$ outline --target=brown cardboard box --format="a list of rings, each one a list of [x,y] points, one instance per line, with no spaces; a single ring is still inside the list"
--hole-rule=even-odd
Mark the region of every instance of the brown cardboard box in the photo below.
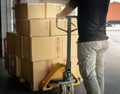
[[[31,62],[24,60],[22,60],[22,66],[21,64],[22,72],[22,78],[23,78],[29,83],[40,83],[40,80],[41,82],[50,70],[51,66],[51,62],[48,60],[35,62]]]
[[[33,84],[34,85],[32,90],[37,91],[39,90],[39,85],[40,83],[53,68],[57,63],[61,63],[66,64],[66,59],[64,58],[59,58],[57,59],[47,60],[35,62],[31,62],[24,60],[22,60],[22,66],[21,64],[22,72],[21,71],[22,76],[21,77],[30,84]],[[71,62],[72,62],[72,66],[71,69],[72,67],[72,72],[77,78],[81,78],[81,76],[80,76],[78,67],[77,63],[77,59],[76,57],[72,57]]]
[[[50,32],[49,27],[49,20],[45,19],[32,19],[30,20],[19,20],[15,21],[17,22],[17,33],[24,36],[31,36],[29,37],[38,36],[49,36],[49,30]]]
[[[61,39],[64,39],[60,36],[56,36],[58,37],[30,37],[32,38],[27,37],[23,37],[23,57],[25,60],[32,61],[36,61],[52,59],[62,57],[62,46],[63,40]]]
[[[30,90],[35,91],[39,91],[40,90],[39,87],[40,83],[27,83],[28,86]]]
[[[16,33],[15,40],[15,55],[21,57],[22,59],[23,53],[23,36],[21,36],[17,34]]]
[[[61,10],[61,4],[48,3],[46,3],[46,18],[56,18],[56,14],[60,12]]]
[[[22,3],[24,4],[19,4],[15,5],[15,17],[18,19],[28,19],[41,18],[45,18],[45,4],[43,3]]]
[[[67,35],[67,32],[61,30],[56,27],[56,19],[51,19],[50,22],[50,35],[52,36],[56,36],[57,35],[58,36],[63,35]],[[58,19],[58,27],[59,27],[67,31],[67,19]],[[77,28],[77,20],[76,19],[72,19],[72,23],[75,25],[71,25],[71,29],[73,30]],[[73,34],[76,35],[78,34],[78,31],[76,30],[71,33],[73,36]]]
[[[12,54],[10,54],[9,59],[10,73],[11,75],[20,77],[21,75],[21,58],[19,58],[19,57]]]
[[[66,35],[67,33],[66,32],[61,30],[56,27],[56,19],[51,19],[50,22],[50,35],[53,36],[59,35],[57,36],[62,35]],[[61,29],[67,30],[67,20],[65,19],[58,19],[58,27],[63,28]]]
[[[71,38],[71,56],[73,57],[77,56],[77,42],[78,36],[76,35],[72,35]],[[64,47],[63,52],[63,57],[66,57],[67,55],[67,37],[65,36],[63,36],[63,49]]]
[[[11,32],[7,32],[7,51],[10,53],[14,54],[15,52],[15,39],[16,33]]]
[[[39,87],[40,83],[49,72],[51,69],[51,60],[40,61],[36,62],[31,62],[24,60],[22,60],[22,62],[21,69],[22,67],[21,72],[21,76],[27,83],[31,85],[31,90],[36,91],[40,90],[39,89]]]

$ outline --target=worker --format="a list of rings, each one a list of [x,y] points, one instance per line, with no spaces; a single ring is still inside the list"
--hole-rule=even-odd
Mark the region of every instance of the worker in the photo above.
[[[110,0],[70,0],[62,11],[56,15],[56,18],[61,18],[66,16],[72,12],[77,6],[78,10],[77,20],[78,24],[78,36],[79,34],[78,43],[78,62],[80,70],[80,72],[82,76],[84,85],[87,92],[87,94],[104,94],[104,59],[105,53],[109,46],[108,38],[106,34],[106,18],[108,10],[108,8]]]

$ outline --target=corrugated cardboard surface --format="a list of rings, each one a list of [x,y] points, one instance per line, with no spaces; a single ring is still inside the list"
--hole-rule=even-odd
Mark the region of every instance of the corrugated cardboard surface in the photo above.
[[[10,66],[9,72],[11,75],[18,76],[20,77],[21,75],[21,58],[18,57],[12,54],[8,54],[10,55],[9,58],[9,68]]]
[[[56,27],[56,19],[50,19],[50,26],[51,30],[50,28],[50,35],[52,36],[57,35],[61,36],[59,35],[66,35],[67,33],[66,32],[61,30]],[[65,19],[58,19],[58,27],[63,28],[61,29],[67,30],[67,20]]]
[[[16,19],[27,19],[42,18],[56,18],[56,14],[60,12],[61,10],[61,4],[45,3],[47,4],[43,3],[25,3],[23,4],[17,4],[15,7],[15,15]]]
[[[24,60],[22,60],[22,76],[27,82],[32,83],[40,83],[40,80],[41,82],[50,70],[49,67],[50,69],[51,63],[51,62],[47,60],[43,61],[35,62],[31,62]]]
[[[34,84],[29,84],[31,85],[30,89],[33,91],[39,91],[40,90],[39,87],[40,84],[38,83],[32,83]]]
[[[30,26],[29,20],[16,20],[16,24],[17,34],[22,35],[29,35],[28,31],[29,33],[30,31],[29,32],[30,28],[29,24]]]
[[[38,19],[26,20],[22,19],[24,20],[19,20],[15,21],[17,22],[17,33],[24,36],[36,37],[37,35],[37,37],[40,36],[38,37],[45,36],[43,37],[48,36],[54,36],[67,35],[67,20],[65,19],[59,19],[58,22],[58,27],[62,28],[62,29],[66,30],[66,32],[61,30],[56,27],[56,19],[49,19],[51,20],[47,19]],[[76,19],[72,19],[72,21],[71,26],[72,30],[77,28],[77,21]],[[76,29],[76,31],[72,32],[72,34],[76,34],[77,36],[78,32]]]
[[[21,4],[17,4],[15,7],[15,15],[16,19],[28,19],[41,18],[45,18],[45,4],[43,3],[25,3]]]
[[[46,14],[46,18],[56,18],[56,14],[60,12],[61,10],[61,4],[48,3],[46,3],[45,7],[46,5],[46,11],[45,9]]]
[[[5,33],[7,34],[7,51],[13,54],[15,53],[15,39],[16,33],[10,32]]]
[[[15,55],[21,57],[22,59],[23,51],[23,36],[21,36],[17,34],[16,33],[15,40]]]
[[[66,30],[66,32],[61,30],[56,27],[56,19],[51,19],[50,22],[50,29],[51,27],[50,32],[51,37],[52,36],[56,36],[57,35],[58,36],[63,35],[67,35],[67,23],[67,19],[58,19],[57,27],[58,25],[58,27],[63,29]],[[77,21],[76,19],[72,19],[71,28],[71,30],[77,29]],[[78,33],[78,31],[77,30],[73,32],[70,33],[73,34],[77,35]]]
[[[56,36],[58,37],[34,37],[28,38],[30,37],[24,37],[23,40],[23,57],[25,60],[32,61],[38,61],[42,60],[51,59],[62,57],[62,46],[63,40],[61,39],[64,39],[60,36]]]
[[[39,89],[39,87],[40,83],[49,72],[51,69],[51,60],[48,60],[36,62],[31,62],[24,60],[22,60],[22,71],[21,72],[22,76],[21,77],[27,82],[31,85],[34,85],[30,88],[34,91],[38,91]]]
[[[32,19],[30,20],[19,20],[15,21],[17,22],[17,33],[24,36],[28,36],[32,37],[35,36],[33,37],[38,36],[36,37],[40,36],[38,37],[45,36],[49,36],[49,30],[50,32],[49,28],[50,30],[49,25],[49,20],[45,19]]]
[[[28,57],[29,59],[31,55],[28,54],[31,52],[29,52],[31,48],[29,41],[31,39],[28,37],[23,37],[23,57],[22,55],[23,59],[26,59]]]
[[[45,18],[45,4],[43,3],[25,3],[21,4],[17,4],[15,7],[15,17],[18,19],[27,19],[40,18]]]
[[[20,77],[21,75],[21,58],[17,56],[16,57],[16,76]]]
[[[31,83],[35,83],[36,84],[41,82],[50,71],[51,69],[52,71],[53,66],[54,68],[56,64],[59,63],[66,64],[66,58],[59,58],[57,59],[47,60],[35,62],[31,62],[24,60],[22,60],[22,78],[24,78],[27,82]],[[72,68],[72,73],[78,78],[80,78],[81,77],[79,73],[79,66],[77,65],[77,61],[78,62],[76,57],[72,57],[71,59],[72,65],[71,70]]]
[[[77,56],[77,44],[78,36],[76,35],[72,35],[71,38],[71,55],[72,57]],[[67,36],[63,36],[63,49],[64,47],[63,52],[63,57],[67,57]]]

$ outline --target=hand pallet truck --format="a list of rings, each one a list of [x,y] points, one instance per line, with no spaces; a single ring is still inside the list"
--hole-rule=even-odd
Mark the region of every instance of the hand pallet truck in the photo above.
[[[66,17],[67,19],[67,30],[65,30],[59,27],[58,24],[58,19],[56,19],[56,27],[61,30],[65,32],[67,32],[67,58],[66,65],[58,63],[50,72],[40,84],[40,89],[44,90],[42,91],[46,90],[50,90],[56,87],[59,87],[59,93],[62,94],[74,94],[74,85],[76,85],[80,84],[80,80],[82,79],[79,79],[72,74],[71,71],[71,32],[72,32],[76,30],[77,30],[77,28],[73,30],[71,30],[71,25],[75,25],[71,23],[73,17],[74,18],[78,18],[75,16],[68,16]]]

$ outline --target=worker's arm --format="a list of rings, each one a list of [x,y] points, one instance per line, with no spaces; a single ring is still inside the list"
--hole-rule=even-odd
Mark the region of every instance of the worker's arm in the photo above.
[[[56,15],[56,18],[61,18],[66,16],[72,12],[75,8],[71,7],[68,3],[66,6],[61,12]]]

